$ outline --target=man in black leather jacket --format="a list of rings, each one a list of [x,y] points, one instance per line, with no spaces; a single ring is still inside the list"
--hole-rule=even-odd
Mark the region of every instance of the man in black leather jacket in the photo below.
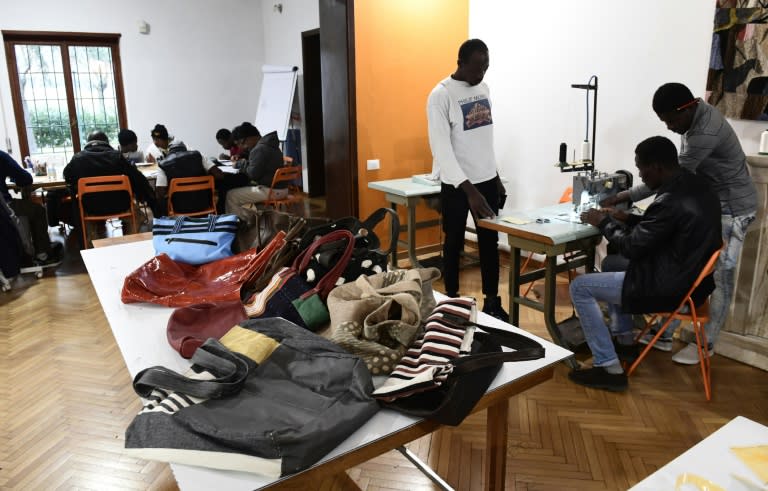
[[[572,371],[569,377],[576,383],[590,387],[614,391],[627,389],[627,380],[618,357],[636,351],[628,348],[633,342],[631,314],[670,311],[677,307],[711,256],[722,244],[719,199],[705,179],[679,166],[676,147],[668,138],[657,136],[646,139],[637,146],[635,159],[641,180],[656,193],[656,198],[642,216],[630,215],[621,211],[591,209],[581,215],[582,221],[598,227],[606,238],[630,262],[626,271],[581,275],[571,283],[570,290],[574,305],[581,321],[586,340],[593,354],[593,369]],[[711,274],[694,292],[694,301],[700,303],[715,289]],[[598,305],[600,301],[608,303],[612,322],[610,330],[605,323]],[[616,337],[617,346],[611,340],[611,333]]]

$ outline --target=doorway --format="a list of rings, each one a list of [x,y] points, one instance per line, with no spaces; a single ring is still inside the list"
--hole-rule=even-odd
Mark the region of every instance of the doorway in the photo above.
[[[308,192],[310,197],[320,197],[325,196],[325,166],[322,95],[322,85],[320,55],[320,29],[315,29],[308,31],[302,32],[302,46],[304,98],[308,183]]]

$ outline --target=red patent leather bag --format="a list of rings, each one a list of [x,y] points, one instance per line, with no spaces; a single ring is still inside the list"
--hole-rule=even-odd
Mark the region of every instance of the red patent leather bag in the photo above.
[[[285,245],[285,232],[279,231],[265,248],[260,251],[251,249],[230,257],[198,266],[175,262],[166,255],[162,254],[153,258],[126,277],[121,294],[122,303],[148,302],[171,307],[181,307],[198,304],[232,301],[239,301],[241,289],[247,289],[249,285],[260,279],[268,265],[271,257]]]

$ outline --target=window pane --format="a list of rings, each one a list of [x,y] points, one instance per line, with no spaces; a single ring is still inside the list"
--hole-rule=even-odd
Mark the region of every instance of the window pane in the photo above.
[[[14,49],[24,115],[30,156],[39,160],[59,164],[68,155],[72,155],[71,136],[67,107],[60,46],[54,45],[31,45],[17,44]]]
[[[116,145],[116,136],[119,129],[117,114],[116,94],[111,52],[111,48],[107,47],[81,46],[70,46],[69,50],[71,61],[73,82],[75,86],[75,96],[81,139],[84,144],[88,132],[95,130],[103,131],[109,136],[111,144]]]

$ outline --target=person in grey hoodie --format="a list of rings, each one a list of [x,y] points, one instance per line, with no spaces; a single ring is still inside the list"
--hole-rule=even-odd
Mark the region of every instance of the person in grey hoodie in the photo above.
[[[275,173],[283,164],[283,155],[280,149],[276,131],[269,133],[262,137],[258,129],[249,123],[243,123],[239,128],[239,133],[242,137],[242,149],[247,152],[248,158],[247,162],[239,168],[239,172],[247,175],[250,181],[249,185],[229,190],[226,199],[226,214],[238,214],[244,204],[264,202],[269,195],[270,189]],[[273,197],[280,198],[287,193],[287,189],[273,189]]]

